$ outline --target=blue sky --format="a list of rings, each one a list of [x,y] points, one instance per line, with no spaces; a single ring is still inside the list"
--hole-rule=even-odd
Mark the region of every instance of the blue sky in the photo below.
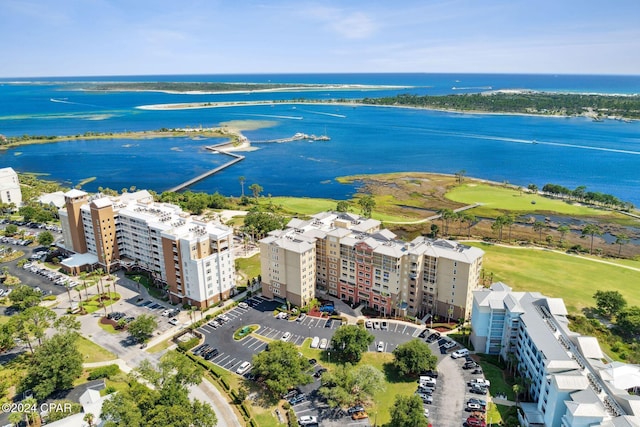
[[[587,74],[640,74],[640,0],[595,1],[591,0],[402,0],[397,1],[357,0],[227,0],[0,0],[0,50],[3,58],[0,68],[0,77],[169,74],[368,72],[473,72]]]

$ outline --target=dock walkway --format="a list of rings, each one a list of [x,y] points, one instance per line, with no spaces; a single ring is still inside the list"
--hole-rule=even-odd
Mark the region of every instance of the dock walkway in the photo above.
[[[182,183],[167,190],[170,192],[176,192],[184,189],[214,174],[231,166],[236,163],[245,159],[245,156],[221,150],[221,147],[230,145],[229,141],[214,145],[206,146],[205,149],[232,157],[232,160],[222,165],[201,174]]]

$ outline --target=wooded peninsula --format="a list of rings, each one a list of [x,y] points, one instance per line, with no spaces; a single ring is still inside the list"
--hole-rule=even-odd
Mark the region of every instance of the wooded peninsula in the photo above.
[[[640,119],[640,96],[576,94],[549,93],[528,91],[502,92],[498,91],[484,93],[435,96],[421,96],[409,94],[403,94],[391,97],[360,99],[360,103],[370,105],[401,106],[445,110],[471,112],[483,112],[503,114],[524,114],[570,116],[587,116],[597,120],[611,118],[623,120]],[[354,102],[350,100],[340,100],[340,102]]]

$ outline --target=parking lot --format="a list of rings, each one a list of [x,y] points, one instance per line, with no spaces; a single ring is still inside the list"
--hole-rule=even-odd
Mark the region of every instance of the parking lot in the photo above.
[[[264,350],[267,344],[262,337],[268,341],[281,339],[286,333],[289,342],[300,346],[307,338],[321,343],[324,338],[330,343],[332,335],[340,325],[339,321],[307,316],[301,320],[291,321],[272,315],[280,303],[256,296],[249,300],[249,306],[238,306],[199,328],[208,346],[207,359],[219,366],[234,373],[243,362],[251,362],[253,355]],[[452,352],[462,347],[448,338],[437,337],[428,344],[438,359],[438,373],[437,386],[432,394],[432,403],[424,405],[430,410],[429,418],[433,425],[462,425],[469,415],[465,410],[466,402],[471,398],[487,399],[479,395],[470,393],[467,382],[472,379],[483,375],[472,374],[473,370],[462,370],[466,358],[455,359],[450,356]],[[298,417],[307,416],[316,417],[321,426],[328,427],[369,425],[375,421],[366,419],[354,420],[343,410],[329,408],[327,404],[318,399],[317,393],[320,383],[319,374],[313,383],[300,387],[300,393],[304,393],[304,398],[298,402],[293,402],[292,407]],[[432,332],[419,325],[413,325],[406,322],[380,321],[376,325],[367,323],[368,329],[375,337],[374,341],[369,347],[369,351],[392,352],[397,346],[414,338],[425,339]],[[252,324],[261,325],[256,332],[239,341],[233,340],[233,334],[238,328]],[[323,368],[319,365],[315,365],[314,373]]]

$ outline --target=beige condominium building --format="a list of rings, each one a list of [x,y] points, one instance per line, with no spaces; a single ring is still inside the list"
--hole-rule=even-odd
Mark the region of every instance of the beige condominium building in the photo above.
[[[7,204],[14,204],[15,207],[20,207],[22,203],[22,196],[18,176],[16,172],[10,166],[5,168],[0,168],[0,202]]]
[[[469,317],[472,305],[472,291],[478,288],[483,254],[482,250],[447,240],[419,237],[410,242],[399,241],[394,233],[380,228],[381,222],[349,213],[322,212],[306,220],[292,219],[285,230],[276,230],[260,241],[262,286],[263,294],[268,297],[281,297],[296,305],[304,305],[316,296],[316,291],[321,291],[350,303],[366,305],[384,315],[410,315],[422,318],[432,316],[451,320]]]
[[[59,211],[63,232],[64,248],[74,253],[61,264],[70,272],[75,273],[96,267],[111,270],[116,267],[137,268],[150,272],[156,281],[164,285],[172,302],[192,305],[205,308],[229,297],[235,287],[235,280],[232,229],[221,224],[197,220],[174,205],[165,203],[155,203],[150,193],[144,190],[117,196],[91,195],[78,189],[65,193],[65,207]]]

